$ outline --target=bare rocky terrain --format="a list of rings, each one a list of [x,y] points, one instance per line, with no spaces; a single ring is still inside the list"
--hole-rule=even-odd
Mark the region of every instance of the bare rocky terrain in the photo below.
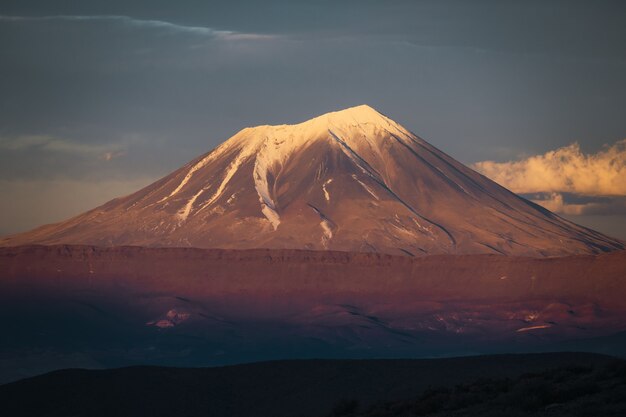
[[[162,364],[182,366],[204,366],[283,358],[356,358],[445,356],[483,353],[548,350],[585,350],[616,354],[626,353],[626,305],[626,252],[553,258],[537,258],[483,255],[411,257],[366,253],[326,252],[290,250],[220,250],[183,248],[99,247],[62,245],[54,246],[29,246],[0,249],[0,312],[10,319],[5,325],[1,367],[4,382],[67,366],[95,368],[136,364]]]

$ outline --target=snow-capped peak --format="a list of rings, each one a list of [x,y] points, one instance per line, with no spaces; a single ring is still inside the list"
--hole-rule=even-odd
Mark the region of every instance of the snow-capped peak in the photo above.
[[[252,138],[261,138],[265,140],[269,135],[282,143],[282,139],[288,137],[295,137],[299,138],[298,142],[305,142],[313,137],[326,136],[331,132],[340,133],[347,133],[355,128],[359,128],[367,132],[372,131],[387,131],[394,134],[407,135],[411,134],[408,130],[371,107],[365,104],[327,113],[321,115],[297,124],[267,125],[246,128],[233,137],[238,139],[245,137],[248,142]]]
[[[390,125],[392,121],[373,108],[364,104],[362,105],[356,106],[337,111],[327,113],[309,120],[304,124],[315,124],[326,123],[339,126],[342,125],[367,124],[386,126]]]
[[[264,125],[243,129],[219,147],[191,166],[175,188],[158,202],[163,203],[174,197],[188,187],[192,178],[209,164],[227,154],[235,155],[227,166],[223,177],[213,192],[207,190],[213,187],[213,183],[209,182],[189,197],[186,204],[178,213],[178,217],[181,222],[187,220],[191,214],[196,215],[210,208],[223,195],[230,182],[241,168],[249,161],[253,164],[252,177],[262,212],[275,231],[281,222],[273,185],[278,174],[289,160],[302,153],[314,143],[321,141],[327,143],[330,148],[337,149],[347,157],[361,173],[380,184],[385,183],[378,172],[370,166],[358,152],[362,149],[378,154],[377,159],[381,158],[381,146],[383,142],[395,136],[395,141],[414,136],[407,130],[368,105],[361,105],[327,113],[298,124]],[[357,180],[373,197],[379,198],[361,180]],[[207,200],[202,195],[211,195]]]

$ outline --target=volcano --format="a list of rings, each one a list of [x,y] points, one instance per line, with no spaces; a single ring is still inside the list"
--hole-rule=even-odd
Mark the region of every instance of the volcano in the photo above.
[[[199,157],[162,179],[128,196],[119,198],[71,219],[0,240],[2,247],[29,244],[84,244],[102,246],[134,245],[138,246],[243,249],[253,248],[331,250],[412,255],[441,254],[480,254],[485,253],[528,256],[555,256],[607,252],[624,248],[623,242],[570,222],[516,195],[450,157],[370,106],[362,105],[320,116],[299,124],[245,128],[210,152]]]
[[[2,239],[0,251],[0,316],[10,318],[4,332],[7,342],[0,345],[0,365],[0,384],[61,367],[112,367],[143,364],[183,367],[214,366],[274,359],[416,357],[583,349],[626,356],[626,252],[622,242],[572,223],[516,195],[460,163],[367,105],[319,116],[298,125],[264,126],[244,129],[213,150],[136,193],[112,201],[69,220]]]

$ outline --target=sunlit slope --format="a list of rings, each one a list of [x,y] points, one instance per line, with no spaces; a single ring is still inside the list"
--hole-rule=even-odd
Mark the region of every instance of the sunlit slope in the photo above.
[[[194,160],[166,177],[131,195],[116,199],[69,220],[3,239],[0,245],[11,246],[34,243],[49,244],[69,243],[101,245],[184,246],[207,248],[277,248],[379,252],[412,255],[493,253],[535,256],[552,256],[606,252],[625,248],[622,242],[570,222],[514,194],[448,156],[397,123],[368,106],[363,105],[323,115],[296,125],[262,126],[244,129],[212,151]]]

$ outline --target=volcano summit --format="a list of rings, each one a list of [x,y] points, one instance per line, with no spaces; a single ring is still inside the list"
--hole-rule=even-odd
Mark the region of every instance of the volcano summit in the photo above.
[[[128,196],[116,199],[69,220],[5,238],[0,242],[2,246],[67,243],[106,246],[124,245],[244,249],[255,248],[331,250],[415,255],[500,253],[509,255],[552,256],[606,252],[624,248],[622,242],[570,222],[516,195],[458,162],[371,107],[363,105],[326,114],[296,125],[261,126],[243,129],[218,147],[158,181]]]

